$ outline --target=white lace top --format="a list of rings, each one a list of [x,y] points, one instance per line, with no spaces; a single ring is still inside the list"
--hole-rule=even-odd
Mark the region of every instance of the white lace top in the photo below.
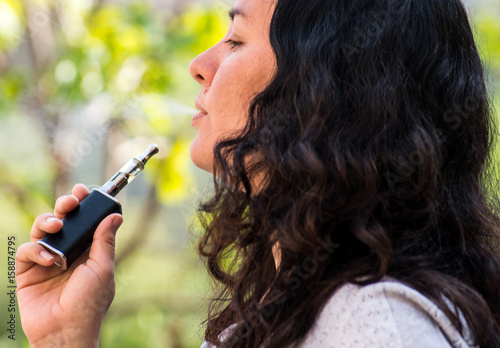
[[[310,330],[298,347],[303,348],[343,347],[362,348],[437,348],[443,347],[466,348],[473,348],[467,328],[463,337],[454,327],[443,312],[432,302],[418,292],[396,281],[387,280],[361,287],[353,284],[347,284],[338,289],[328,301]],[[214,347],[206,342],[200,348],[209,348]]]

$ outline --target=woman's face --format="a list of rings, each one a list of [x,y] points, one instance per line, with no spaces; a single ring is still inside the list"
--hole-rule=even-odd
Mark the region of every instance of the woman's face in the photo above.
[[[212,171],[213,157],[213,149],[217,141],[242,129],[247,119],[250,103],[254,96],[263,90],[270,81],[275,69],[275,57],[269,41],[269,28],[275,5],[273,0],[237,0],[231,12],[232,21],[227,33],[221,41],[194,59],[190,65],[190,72],[192,76],[201,86],[201,91],[196,99],[195,104],[200,113],[194,116],[191,122],[192,126],[197,130],[197,135],[191,146],[191,159],[196,166],[207,171]]]

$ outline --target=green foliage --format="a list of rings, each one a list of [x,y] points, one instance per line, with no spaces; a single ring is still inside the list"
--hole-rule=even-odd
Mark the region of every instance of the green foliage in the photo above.
[[[479,11],[476,15],[476,19],[474,29],[476,42],[488,75],[488,85],[491,98],[491,105],[493,113],[495,116],[496,128],[500,130],[500,39],[500,23],[495,12],[491,12]],[[494,141],[493,164],[493,172],[496,173],[497,178],[500,179],[500,148],[500,140],[498,137],[493,139]]]
[[[488,71],[498,79],[500,78],[500,22],[497,16],[490,14],[480,15],[481,21],[477,23],[476,31],[475,35],[479,50],[481,53],[483,61]]]
[[[154,141],[160,145],[160,154],[150,161],[144,174],[118,197],[122,202],[126,222],[120,230],[117,248],[117,295],[102,329],[101,347],[198,347],[202,341],[200,329],[204,311],[200,304],[207,288],[206,278],[193,247],[186,248],[188,223],[195,212],[196,186],[189,151],[194,134],[189,120],[195,112],[193,104],[200,87],[191,79],[187,68],[191,59],[224,36],[227,25],[220,10],[196,5],[174,16],[170,10],[161,11],[142,1],[119,3],[58,0],[0,0],[0,144],[4,150],[0,154],[3,169],[0,173],[0,221],[3,227],[1,239],[14,234],[18,245],[29,240],[31,224],[37,215],[51,210],[57,196],[67,193],[81,174],[85,184],[93,174],[97,183],[116,170],[123,160],[118,154],[125,152],[126,160],[145,144]],[[16,347],[29,346],[22,332],[18,315],[16,342],[7,340],[5,329],[0,335],[0,344]],[[4,295],[0,305],[6,308]]]

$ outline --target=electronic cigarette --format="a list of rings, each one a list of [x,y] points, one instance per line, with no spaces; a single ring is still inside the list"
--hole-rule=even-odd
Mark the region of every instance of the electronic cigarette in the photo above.
[[[99,188],[93,189],[89,195],[71,212],[63,219],[63,226],[61,230],[54,234],[48,234],[37,242],[44,246],[55,258],[54,264],[65,270],[86,250],[89,248],[92,242],[94,233],[100,223],[104,218],[113,213],[121,213],[121,204],[114,197],[143,170],[146,163],[159,150],[157,145],[153,144],[142,154],[130,160],[109,180],[104,185]]]

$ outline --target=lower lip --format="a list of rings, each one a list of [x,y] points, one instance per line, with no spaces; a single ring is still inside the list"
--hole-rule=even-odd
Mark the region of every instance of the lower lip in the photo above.
[[[191,124],[192,126],[194,122],[208,115],[208,114],[201,112],[193,116],[192,121],[191,119]]]

